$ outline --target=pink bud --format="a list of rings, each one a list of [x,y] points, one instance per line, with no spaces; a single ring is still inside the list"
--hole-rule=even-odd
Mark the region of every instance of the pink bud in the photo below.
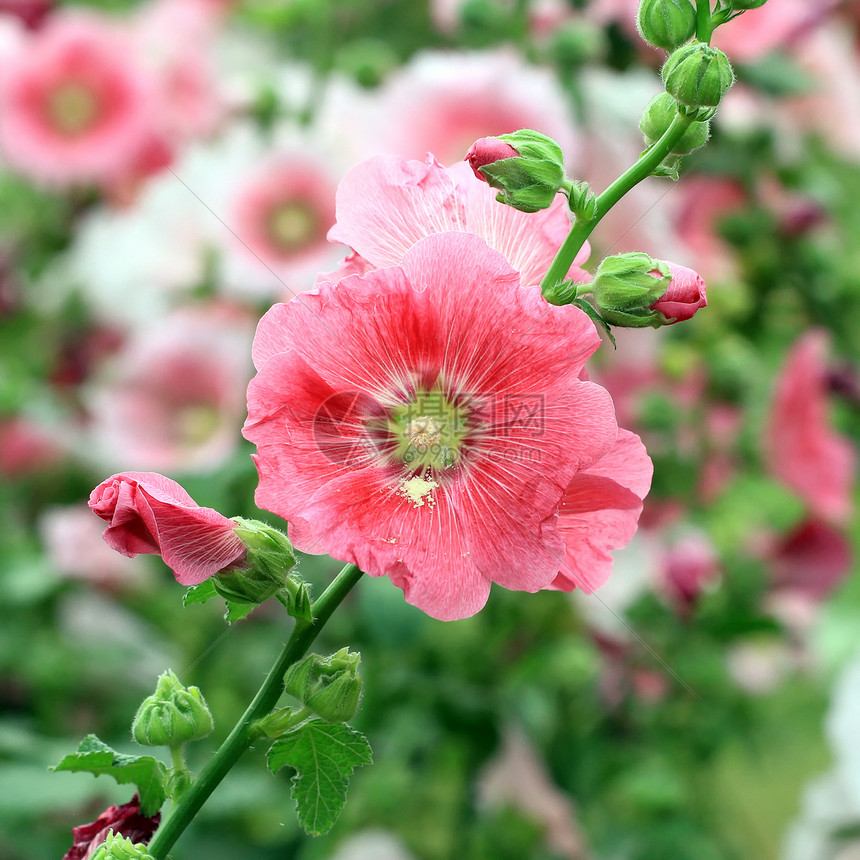
[[[478,168],[498,161],[519,156],[519,152],[506,142],[494,137],[487,137],[477,140],[468,151],[466,157],[476,176],[483,181],[487,180],[481,172]]]
[[[667,263],[672,277],[668,287],[664,294],[649,307],[657,311],[673,323],[690,320],[700,308],[707,306],[706,289],[705,283],[701,276],[691,269],[672,263]]]
[[[103,534],[104,540],[116,551],[131,558],[141,553],[160,554],[167,565],[171,567],[178,582],[183,585],[197,585],[213,575],[244,560],[247,548],[235,532],[237,524],[211,509],[199,507],[179,484],[159,474],[130,472],[115,475],[101,483],[91,494],[89,504],[92,510],[110,525]]]

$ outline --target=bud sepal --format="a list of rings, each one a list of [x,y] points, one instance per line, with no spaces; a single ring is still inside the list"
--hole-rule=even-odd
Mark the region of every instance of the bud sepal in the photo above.
[[[103,843],[98,846],[90,856],[90,860],[155,860],[152,855],[147,852],[146,845],[140,843],[136,844],[122,835],[110,832]]]
[[[665,88],[676,100],[692,107],[716,107],[734,83],[734,74],[728,58],[724,52],[703,42],[692,42],[679,48],[670,55],[663,66],[661,73]]]
[[[168,670],[158,678],[155,692],[143,701],[134,718],[132,726],[132,735],[139,744],[150,746],[167,746],[172,747],[207,736],[213,729],[213,717],[198,687],[184,687],[172,671]]]
[[[696,33],[696,11],[690,0],[641,0],[637,14],[637,29],[644,40],[650,44],[669,52],[673,51],[691,39]]]
[[[361,654],[350,651],[345,647],[334,654],[325,658],[315,654],[310,654],[287,670],[284,679],[285,692],[293,696],[322,719],[331,722],[346,722],[355,715],[361,695],[361,680],[358,670]]]

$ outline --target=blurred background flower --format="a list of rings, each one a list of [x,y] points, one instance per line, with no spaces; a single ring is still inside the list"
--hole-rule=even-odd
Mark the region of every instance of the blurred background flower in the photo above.
[[[683,161],[681,182],[652,178],[636,188],[591,236],[590,274],[604,255],[637,250],[696,270],[708,282],[708,308],[671,329],[619,332],[617,352],[605,342],[587,370],[615,399],[620,425],[640,434],[656,467],[637,536],[614,556],[614,574],[593,595],[494,591],[478,616],[446,625],[417,612],[388,581],[366,579],[326,630],[320,647],[361,649],[366,691],[355,723],[374,745],[376,764],[355,774],[346,811],[329,835],[311,841],[298,832],[286,772],[273,779],[253,752],[219,789],[174,851],[176,857],[347,858],[645,860],[846,860],[858,851],[857,709],[860,584],[857,574],[856,444],[860,436],[860,15],[851,0],[771,0],[727,25],[714,39],[734,60],[738,81],[712,124],[712,141]],[[99,777],[47,771],[89,731],[129,753],[130,717],[167,664],[203,691],[216,717],[216,742],[240,714],[288,629],[284,615],[265,606],[229,629],[213,604],[181,607],[182,590],[158,557],[125,559],[101,543],[102,524],[82,506],[94,485],[119,470],[165,470],[205,508],[282,523],[252,506],[257,475],[242,435],[253,329],[270,304],[310,288],[349,251],[325,236],[336,220],[335,189],[351,167],[375,155],[423,161],[429,150],[445,168],[461,161],[475,139],[531,126],[560,140],[570,174],[601,190],[642,152],[638,118],[659,87],[660,54],[636,36],[634,0],[238,0],[0,0],[0,720],[0,859],[60,858],[72,843],[71,830],[132,797]],[[318,592],[339,566],[326,557],[304,557],[300,568]],[[190,754],[195,768],[209,755],[202,747]]]

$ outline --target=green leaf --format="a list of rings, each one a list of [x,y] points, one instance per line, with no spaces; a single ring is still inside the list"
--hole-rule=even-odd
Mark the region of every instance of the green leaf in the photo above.
[[[187,606],[193,604],[201,604],[206,602],[217,593],[214,587],[214,584],[210,578],[199,584],[188,588],[183,597],[183,606]]]
[[[585,298],[578,298],[573,301],[572,304],[584,311],[595,324],[603,328],[612,343],[613,347],[617,349],[617,343],[609,325],[592,305]]]
[[[194,604],[202,604],[218,594],[211,578],[199,584],[188,588],[183,597],[183,606]],[[253,603],[242,603],[225,600],[226,608],[225,619],[229,624],[240,620],[250,613],[258,605]]]
[[[275,773],[286,765],[298,771],[293,779],[292,794],[297,803],[299,823],[309,835],[322,835],[331,829],[346,801],[348,777],[356,767],[371,763],[372,751],[364,735],[343,723],[332,723],[311,719],[277,740],[270,749],[267,758],[269,768]]]
[[[140,798],[141,813],[146,816],[152,816],[160,809],[166,797],[165,784],[167,769],[163,763],[151,756],[135,756],[118,753],[100,740],[97,736],[89,734],[80,744],[76,753],[65,756],[60,763],[49,770],[56,771],[87,772],[97,776],[103,774],[113,777],[120,784],[132,783],[137,787]]]

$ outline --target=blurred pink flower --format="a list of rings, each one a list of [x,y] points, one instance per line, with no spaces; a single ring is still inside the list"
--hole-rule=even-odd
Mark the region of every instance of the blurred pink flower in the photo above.
[[[771,548],[770,559],[773,569],[774,585],[777,590],[796,593],[812,601],[818,602],[828,597],[851,571],[852,561],[851,544],[844,534],[824,521],[812,517],[804,520],[788,534],[784,536]]]
[[[85,504],[48,508],[40,518],[40,530],[47,555],[57,572],[63,576],[84,580],[109,588],[130,583],[141,573],[141,569],[136,562],[113,551],[102,539],[102,529]]]
[[[610,397],[601,387],[578,379],[584,363],[600,343],[593,325],[578,308],[548,306],[537,288],[526,288],[505,259],[472,234],[449,232],[417,239],[399,255],[399,264],[319,287],[285,305],[275,305],[261,321],[253,349],[258,373],[248,390],[249,415],[243,434],[258,446],[258,505],[290,520],[290,537],[299,549],[351,561],[372,576],[388,575],[409,601],[434,617],[447,620],[471,616],[485,604],[492,581],[514,590],[537,591],[553,582],[566,552],[555,520],[564,491],[575,475],[593,465],[612,448],[618,434]]]
[[[828,333],[822,329],[813,329],[804,334],[792,347],[780,372],[765,434],[764,446],[768,468],[774,476],[800,495],[815,516],[836,523],[844,522],[851,515],[856,463],[856,454],[849,440],[833,431],[828,418],[827,375]]]
[[[153,96],[151,83],[137,61],[132,44],[122,32],[94,15],[69,13],[53,16],[44,28],[31,36],[0,77],[0,148],[12,167],[47,185],[90,182],[104,183],[115,180],[128,170],[138,156],[141,141],[146,139],[151,127]]]
[[[85,442],[101,463],[144,469],[195,471],[209,469],[223,462],[235,449],[244,408],[244,390],[252,371],[249,358],[252,327],[251,317],[226,305],[178,311],[159,321],[157,326],[140,330],[102,370],[87,392],[91,410],[90,433]]]
[[[0,418],[0,475],[7,478],[12,478],[48,468],[61,460],[64,454],[64,447],[56,436],[49,430],[24,417]]]
[[[726,52],[733,62],[746,63],[753,62],[774,50],[789,47],[793,42],[806,37],[813,32],[815,26],[823,20],[838,4],[832,0],[815,0],[814,4],[806,0],[771,0],[760,7],[745,11],[740,17],[719,27],[714,35],[713,44]]]
[[[179,484],[157,473],[145,472],[125,472],[110,477],[93,490],[89,500],[90,509],[109,524],[102,537],[113,550],[131,558],[139,554],[158,554],[173,571],[176,579],[180,584],[188,586],[199,584],[220,571],[233,567],[245,559],[246,547],[235,531],[236,523],[212,509],[199,507]]]
[[[7,15],[16,17],[30,29],[38,29],[47,19],[56,5],[56,0],[0,0],[0,16]]]
[[[330,126],[338,129],[349,128],[358,160],[382,153],[422,159],[426,152],[433,152],[442,164],[450,165],[463,159],[474,140],[527,128],[535,129],[557,140],[569,164],[578,164],[580,136],[567,108],[568,101],[555,76],[550,70],[528,64],[512,48],[481,52],[429,51],[420,53],[387,80],[371,102],[346,89],[340,94],[332,92],[332,99],[325,109]]]
[[[111,805],[93,822],[72,828],[73,845],[64,855],[63,860],[88,860],[98,846],[104,842],[111,831],[127,838],[136,844],[148,844],[160,822],[161,816],[160,812],[151,817],[143,816],[140,812],[138,796],[136,793],[130,802],[120,805]]]
[[[610,551],[625,546],[635,533],[645,497],[650,489],[653,466],[644,446],[635,434],[619,429],[614,446],[601,458],[572,478],[563,496],[559,510],[558,529],[565,544],[566,553],[560,571],[550,588],[567,591],[579,588],[589,593],[605,583],[611,573],[612,561]]]
[[[726,178],[696,175],[688,177],[677,187],[681,202],[675,214],[675,229],[679,238],[684,244],[697,271],[704,272],[706,278],[723,278],[731,271],[732,251],[718,233],[719,219],[740,210],[748,204],[748,197],[739,184]]]
[[[483,238],[491,248],[500,252],[519,273],[524,285],[538,284],[571,228],[566,204],[561,195],[549,209],[531,214],[520,212],[495,200],[496,191],[475,177],[466,161],[445,169],[431,154],[423,161],[409,161],[391,156],[380,156],[356,166],[345,176],[336,193],[337,222],[329,233],[329,239],[350,246],[356,253],[339,272],[320,276],[321,281],[398,263],[417,241],[431,234],[452,231],[468,232]],[[591,251],[587,242],[571,267],[571,277],[581,281],[589,277],[579,268]]]
[[[704,280],[698,273],[686,267],[672,263],[668,263],[671,276],[671,280],[664,294],[649,307],[663,315],[666,319],[675,323],[691,319],[699,309],[707,306],[706,287]]]
[[[719,560],[714,546],[704,534],[694,533],[685,535],[671,542],[664,551],[659,569],[657,586],[673,605],[680,616],[685,617],[689,615],[704,590],[716,584],[720,574]]]
[[[290,293],[312,285],[314,274],[324,265],[331,265],[332,247],[325,237],[335,222],[335,204],[336,179],[330,171],[308,156],[294,155],[289,157],[271,158],[237,186],[235,193],[233,231],[242,245],[233,252],[254,258],[249,263],[257,268],[263,263]]]

